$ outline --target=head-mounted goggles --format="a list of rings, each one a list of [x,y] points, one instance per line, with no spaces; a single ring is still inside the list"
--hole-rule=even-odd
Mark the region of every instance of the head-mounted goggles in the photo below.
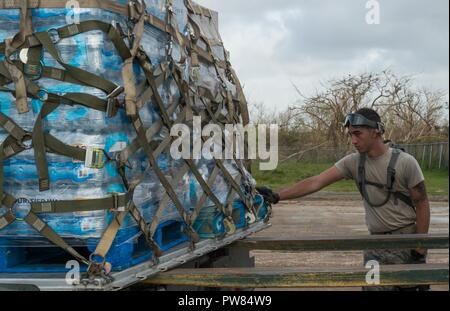
[[[346,116],[346,118],[344,122],[344,127],[347,127],[346,128],[350,126],[356,127],[363,126],[379,130],[381,134],[384,134],[385,132],[384,124],[380,122],[376,122],[368,119],[361,115],[359,114],[351,113]]]

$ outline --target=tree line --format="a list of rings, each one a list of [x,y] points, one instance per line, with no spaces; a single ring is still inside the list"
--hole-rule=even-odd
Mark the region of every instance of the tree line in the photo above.
[[[291,85],[297,90],[298,98],[296,103],[284,111],[275,113],[267,111],[263,104],[254,104],[250,107],[252,122],[256,124],[261,123],[275,123],[280,126],[279,145],[302,148],[306,145],[310,146],[325,145],[338,148],[345,146],[351,147],[346,131],[343,127],[343,121],[347,113],[355,111],[363,107],[373,108],[379,113],[387,129],[386,138],[396,143],[405,144],[436,141],[448,141],[449,129],[447,91],[435,90],[414,85],[414,76],[400,76],[388,70],[376,73],[364,73],[355,75],[351,74],[341,78],[332,79],[321,84],[321,90],[317,91],[312,95],[306,96],[295,84]]]

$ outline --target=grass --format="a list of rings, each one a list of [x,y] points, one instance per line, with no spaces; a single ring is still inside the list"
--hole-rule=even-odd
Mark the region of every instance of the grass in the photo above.
[[[279,165],[275,171],[260,171],[258,166],[255,162],[253,165],[253,175],[259,185],[264,185],[278,190],[292,185],[302,180],[319,174],[334,165],[333,163],[326,164],[286,162]],[[425,170],[424,173],[426,180],[427,189],[429,195],[444,195],[448,196],[449,192],[449,174],[447,170]],[[322,191],[335,192],[358,192],[357,188],[354,181],[343,180],[326,188]]]

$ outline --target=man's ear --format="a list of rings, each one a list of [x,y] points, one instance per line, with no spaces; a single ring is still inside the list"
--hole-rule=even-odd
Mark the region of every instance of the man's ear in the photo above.
[[[380,136],[382,135],[380,131],[377,129],[371,129],[371,132],[374,138],[378,137],[376,136]]]

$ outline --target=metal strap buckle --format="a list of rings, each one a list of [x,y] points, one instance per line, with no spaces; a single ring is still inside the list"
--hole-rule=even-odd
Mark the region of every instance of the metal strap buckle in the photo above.
[[[59,30],[55,28],[52,28],[47,31],[53,44],[56,44],[61,41],[61,38],[59,34]]]
[[[89,256],[89,264],[87,272],[90,277],[94,276],[102,276],[104,273],[104,267],[106,263],[106,258],[100,255],[93,253]],[[100,259],[101,260],[96,260],[96,259]]]
[[[107,101],[106,113],[108,118],[111,118],[117,115],[118,109],[118,103],[117,96],[119,96],[124,91],[124,87],[120,86],[119,86],[114,90],[106,97]]]
[[[32,210],[32,205],[31,207],[32,202],[29,199],[25,198],[19,198],[14,201],[13,206],[9,208],[10,211],[12,215],[14,215],[16,220],[19,221],[25,221],[25,218],[29,215]],[[18,205],[22,203],[22,211],[18,210]]]
[[[16,143],[20,146],[19,147],[24,149],[25,150],[29,150],[33,148],[32,143],[26,144],[24,143],[27,141],[32,140],[32,135],[31,133],[27,133],[22,137],[21,141],[19,141]]]
[[[103,149],[90,146],[86,149],[85,167],[96,169],[101,169],[104,167],[105,163],[105,153]]]
[[[126,208],[126,206],[124,205],[120,205],[119,199],[122,194],[118,193],[111,193],[111,195],[113,199],[113,211],[116,212],[125,212]]]
[[[44,69],[44,64],[41,60],[39,64],[24,64],[24,72],[27,77],[31,80],[39,80],[42,76]]]

